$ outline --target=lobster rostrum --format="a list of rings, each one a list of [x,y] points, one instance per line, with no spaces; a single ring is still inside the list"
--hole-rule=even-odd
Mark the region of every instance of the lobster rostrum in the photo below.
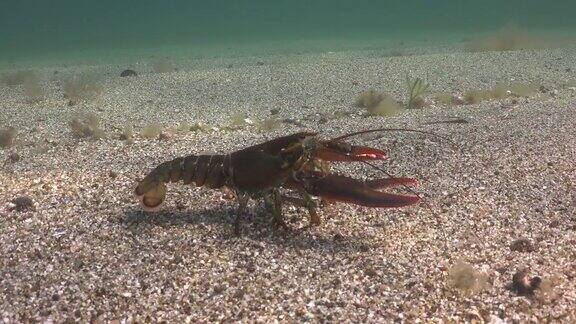
[[[317,133],[303,132],[277,138],[224,155],[192,155],[176,158],[158,165],[136,186],[135,193],[145,210],[153,211],[158,209],[165,200],[166,190],[166,183],[181,181],[185,184],[195,183],[197,187],[219,188],[226,187],[233,191],[239,204],[239,209],[235,219],[235,230],[238,234],[241,219],[250,198],[263,198],[266,210],[273,216],[273,221],[276,225],[286,228],[281,211],[283,201],[306,207],[310,214],[310,225],[320,224],[313,196],[327,200],[350,203],[363,206],[380,208],[409,206],[418,202],[420,197],[413,195],[404,195],[381,192],[377,190],[385,187],[414,185],[416,181],[410,178],[397,178],[393,177],[363,181],[344,176],[329,173],[329,162],[348,162],[359,161],[369,164],[369,161],[384,160],[388,157],[384,151],[374,148],[352,145],[345,142],[345,138],[371,132],[403,129],[377,129],[353,133],[327,140],[322,140],[317,137]],[[280,188],[296,191],[300,197],[282,196]]]

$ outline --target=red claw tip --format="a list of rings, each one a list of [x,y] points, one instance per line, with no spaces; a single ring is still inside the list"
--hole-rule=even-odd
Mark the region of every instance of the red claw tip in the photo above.
[[[350,155],[355,158],[359,160],[383,160],[387,159],[387,155],[384,151],[377,149],[368,147],[360,146],[357,146],[353,147]]]

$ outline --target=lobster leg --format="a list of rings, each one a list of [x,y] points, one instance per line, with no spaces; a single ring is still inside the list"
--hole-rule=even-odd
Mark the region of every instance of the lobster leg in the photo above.
[[[312,199],[311,195],[307,193],[304,189],[300,189],[298,190],[304,201],[305,205],[305,206],[308,210],[310,217],[310,226],[316,225],[320,225],[321,224],[321,220],[317,213],[316,209],[316,205]]]
[[[305,226],[304,228],[310,227],[316,225],[321,225],[321,220],[316,210],[317,206],[315,202],[312,200],[312,196],[310,196],[307,192],[303,190],[299,191],[299,195],[300,193],[301,198],[292,197],[290,196],[282,195],[282,200],[296,206],[307,208],[310,217],[309,221],[309,225]]]
[[[236,194],[236,198],[239,205],[234,222],[234,234],[238,236],[241,232],[241,223],[242,219],[246,212],[246,210],[247,204],[249,200],[249,196],[237,192]]]
[[[331,200],[352,203],[358,205],[369,207],[386,208],[403,207],[417,203],[421,199],[415,196],[386,193],[374,190],[372,186],[387,184],[391,184],[384,181],[381,183],[376,182],[371,185],[349,177],[334,175],[318,176],[318,174],[313,174],[305,179],[308,183],[307,187],[310,194]],[[400,180],[401,184],[406,180]]]
[[[278,189],[273,189],[268,192],[264,194],[264,198],[265,206],[266,210],[272,215],[273,219],[273,224],[278,227],[280,227],[285,230],[289,230],[288,226],[285,222],[282,216],[282,201],[280,193]]]

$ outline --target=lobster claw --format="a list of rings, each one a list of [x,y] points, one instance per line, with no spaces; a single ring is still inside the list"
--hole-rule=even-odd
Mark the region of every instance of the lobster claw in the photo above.
[[[318,173],[313,173],[306,177],[306,188],[309,194],[330,200],[351,203],[362,206],[380,208],[392,208],[408,206],[419,202],[420,198],[416,196],[386,193],[375,190],[377,188],[388,187],[398,185],[410,185],[415,183],[415,179],[405,178],[380,179],[364,182],[352,178],[339,175],[327,175],[323,176]]]
[[[343,142],[332,142],[328,141],[323,143],[323,145],[316,150],[315,157],[325,161],[342,162],[362,161],[381,160],[387,159],[387,155],[384,151],[374,148],[362,146],[356,146]]]

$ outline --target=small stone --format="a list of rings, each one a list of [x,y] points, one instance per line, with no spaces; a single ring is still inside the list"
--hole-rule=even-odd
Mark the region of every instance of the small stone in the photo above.
[[[238,289],[234,295],[234,298],[238,299],[242,299],[244,297],[245,293],[243,289]]]
[[[133,77],[137,76],[137,72],[133,70],[129,69],[125,69],[127,70],[122,71],[120,75],[122,77]]]
[[[540,277],[536,276],[530,279],[528,277],[529,272],[528,269],[524,269],[518,271],[514,274],[512,280],[512,284],[508,287],[512,290],[515,291],[518,295],[523,296],[530,296],[534,295],[534,291],[539,288],[542,281]]]
[[[365,269],[364,274],[367,276],[372,277],[376,277],[377,275],[377,271],[371,267],[369,267]]]
[[[9,155],[8,156],[8,161],[12,163],[13,163],[17,162],[21,160],[21,156],[18,153],[14,152]]]
[[[557,219],[555,219],[551,221],[549,225],[551,228],[555,228],[559,226],[560,225],[560,221]]]
[[[426,101],[423,97],[417,97],[412,100],[412,101],[409,108],[412,109],[421,109],[426,107],[430,105],[430,103]]]
[[[214,294],[220,294],[225,291],[226,288],[222,285],[218,285],[213,288]]]
[[[333,240],[337,242],[340,242],[344,240],[344,236],[339,233],[337,233],[333,236]]]
[[[555,90],[550,91],[550,95],[553,97],[557,97],[559,95],[559,91],[557,89],[553,89]]]
[[[463,105],[467,102],[466,101],[464,97],[460,95],[454,95],[451,101],[452,105],[457,105],[455,106]]]
[[[20,212],[34,209],[34,205],[33,201],[30,197],[26,196],[19,196],[11,201],[12,205],[13,203],[13,207],[12,209],[17,211]]]
[[[182,201],[178,201],[177,203],[176,201],[176,209],[181,210],[185,210],[186,208],[186,203],[185,205]]]
[[[17,132],[15,128],[13,127],[9,127],[5,129],[0,129],[0,148],[6,148],[10,147],[15,144],[15,139]]]
[[[511,251],[519,252],[534,252],[535,248],[533,244],[530,240],[525,238],[515,240],[510,246]]]
[[[159,139],[164,140],[169,140],[173,138],[173,133],[169,131],[162,131],[159,136]]]
[[[333,286],[336,287],[340,286],[342,282],[339,278],[334,278],[331,283],[332,283]]]

